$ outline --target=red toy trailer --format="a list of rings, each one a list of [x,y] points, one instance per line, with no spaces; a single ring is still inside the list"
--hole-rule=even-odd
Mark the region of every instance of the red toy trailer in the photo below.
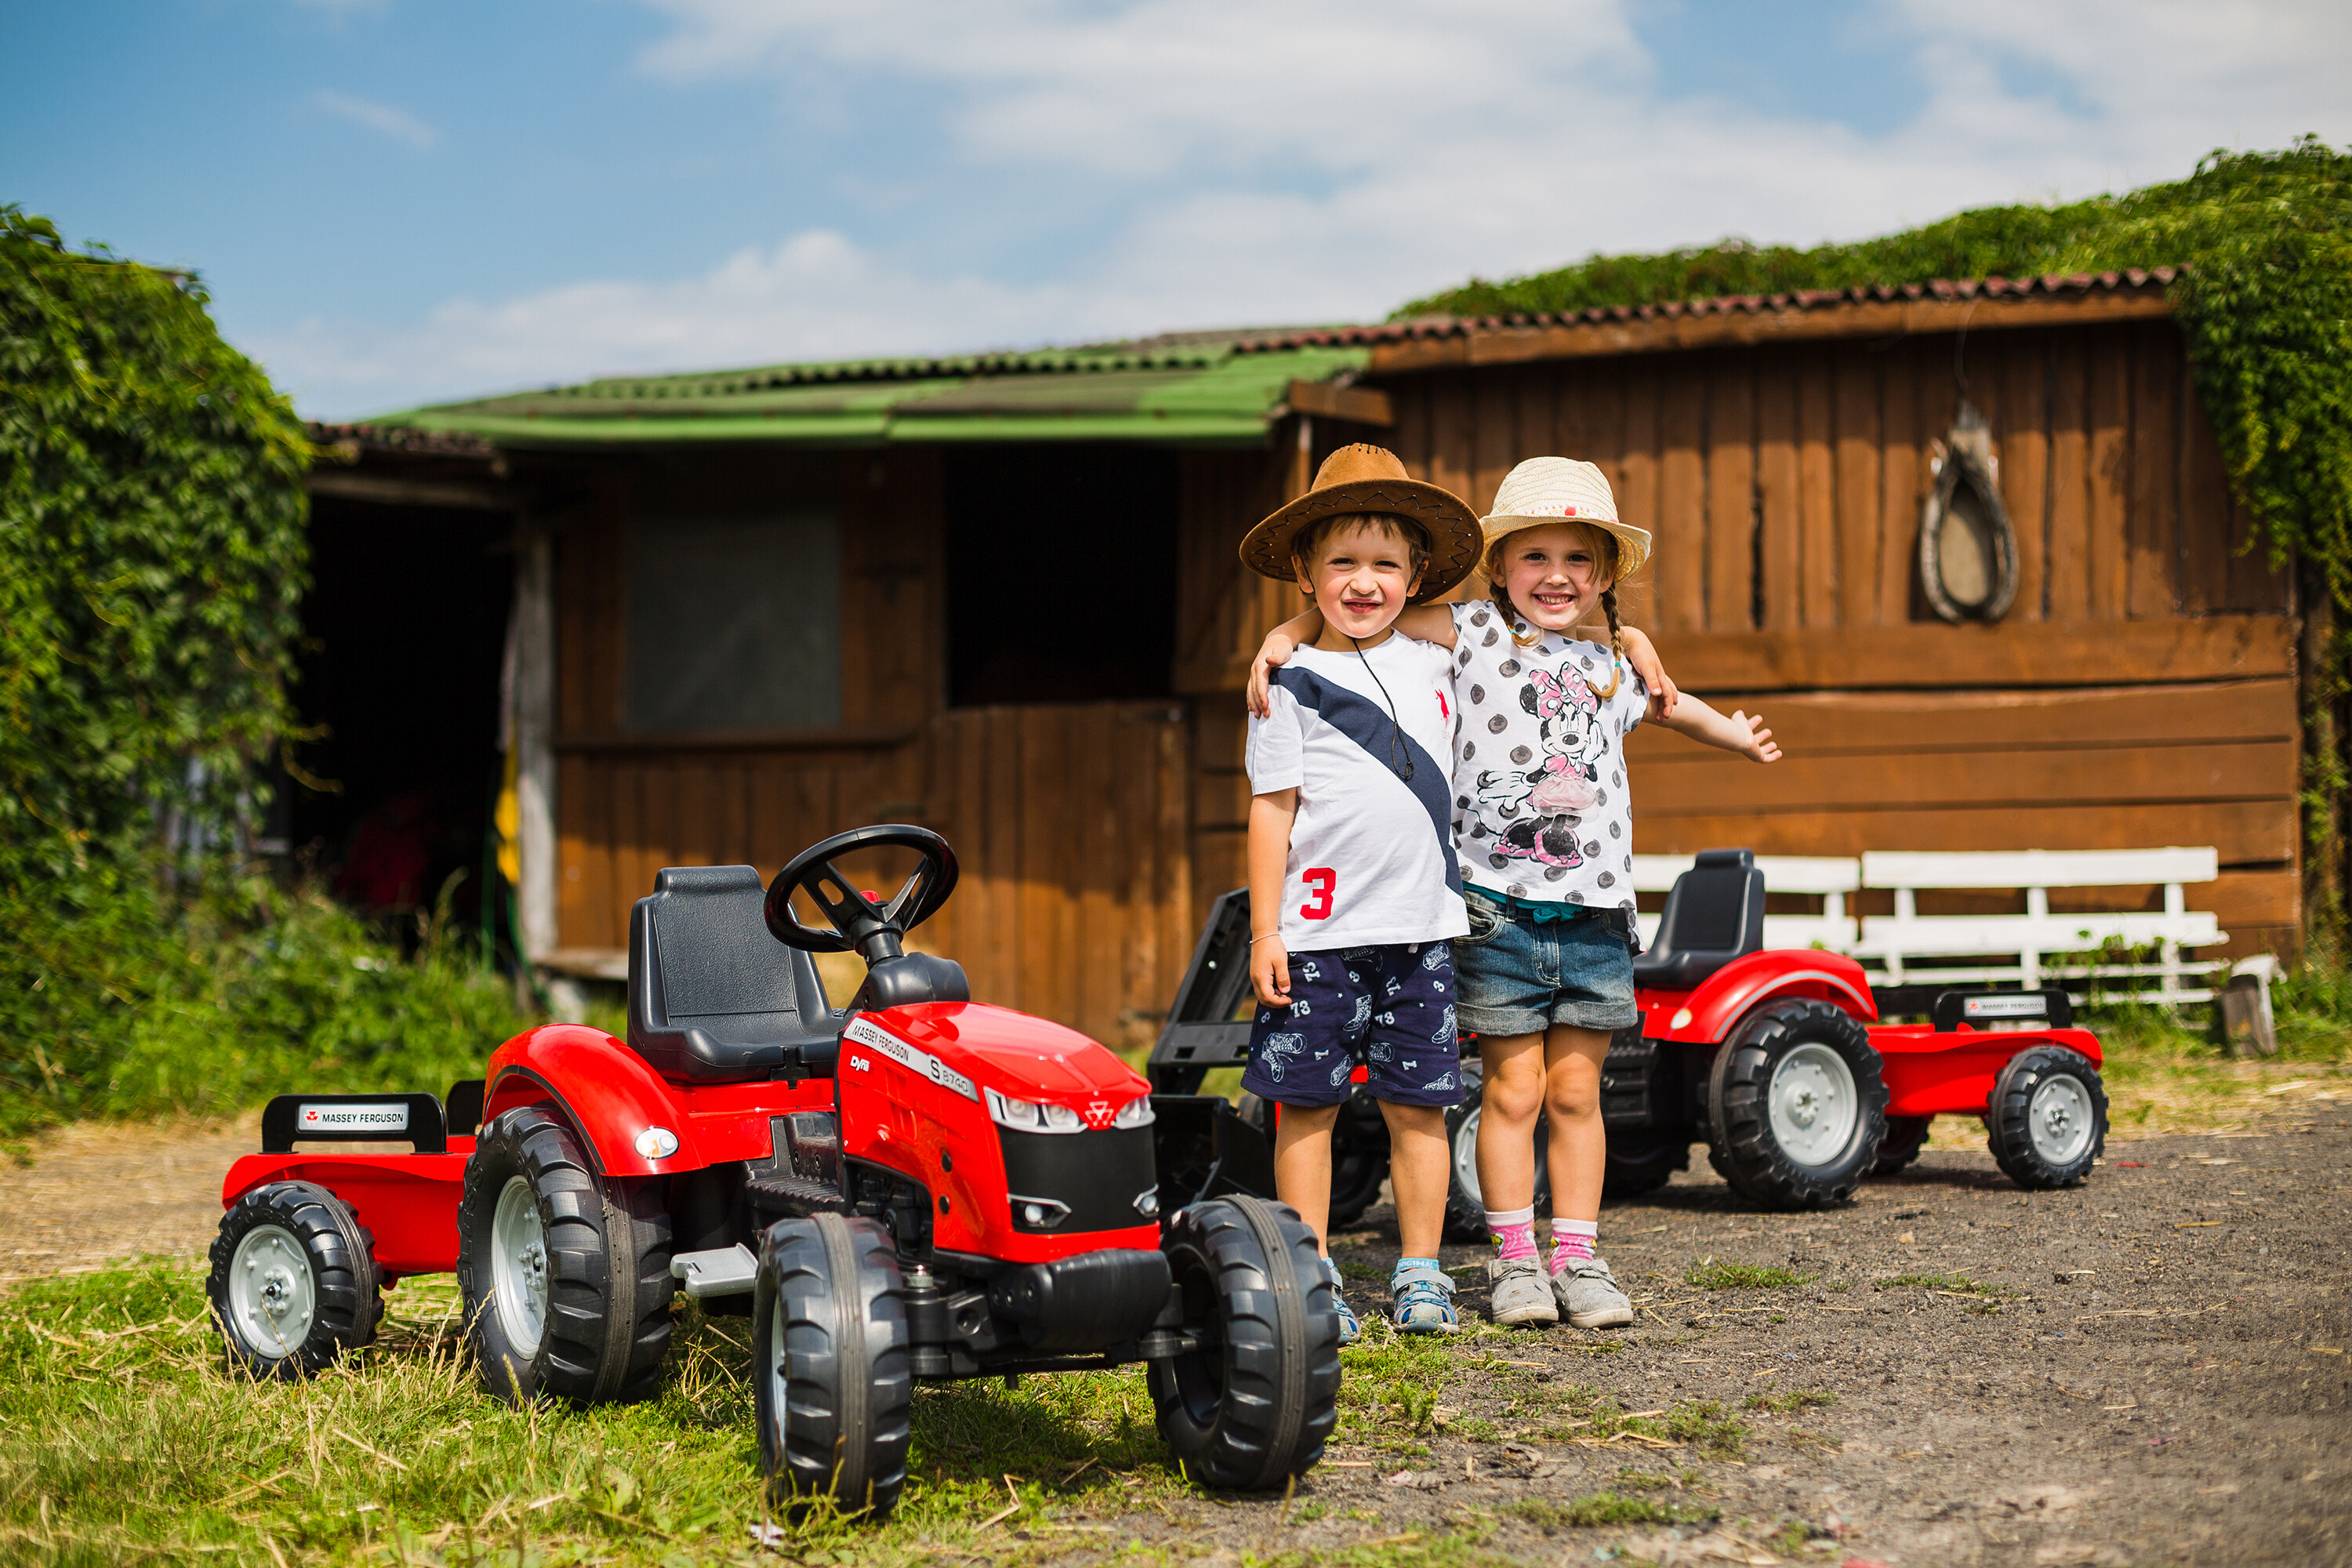
[[[1604,1061],[1601,1107],[1609,1142],[1606,1194],[1622,1198],[1654,1189],[1687,1164],[1692,1143],[1707,1142],[1712,1164],[1738,1194],[1768,1209],[1815,1208],[1850,1198],[1864,1175],[1896,1171],[1916,1158],[1937,1114],[1981,1116],[1996,1162],[2021,1186],[2042,1189],[2079,1183],[2101,1153],[2107,1122],[2098,1041],[2075,1026],[2063,992],[1947,991],[1932,997],[1929,1025],[1885,1025],[1860,964],[1822,950],[1762,951],[1765,884],[1748,849],[1704,851],[1670,892],[1655,944],[1633,965],[1643,1023],[1620,1032]],[[1195,1090],[1208,1068],[1244,1062],[1250,1025],[1229,1021],[1247,1005],[1247,893],[1236,890],[1219,900],[1147,1070],[1161,1090]],[[1378,1111],[1360,1096],[1342,1115],[1335,1140],[1332,1225],[1348,1225],[1373,1201],[1387,1170],[1387,1137]],[[1475,1158],[1479,1099],[1472,1092],[1449,1118],[1454,1153],[1447,1228],[1457,1240],[1485,1237]],[[1475,1051],[1465,1047],[1465,1088],[1477,1083]]]
[[[1221,1487],[1276,1488],[1318,1461],[1336,1417],[1338,1317],[1309,1233],[1271,1194],[1270,1151],[1222,1100],[1160,1095],[1101,1045],[1051,1022],[971,1002],[959,964],[903,951],[901,938],[945,903],[959,875],[947,842],[920,827],[866,827],[805,850],[763,891],[751,867],[666,868],[632,916],[627,1042],[577,1025],[536,1027],[498,1047],[486,1075],[448,1095],[285,1095],[264,1113],[264,1148],[229,1171],[207,1289],[233,1359],[259,1376],[300,1377],[374,1335],[381,1287],[408,1274],[457,1271],[471,1351],[490,1389],[507,1399],[638,1400],[658,1387],[678,1283],[709,1310],[754,1318],[754,1392],[763,1465],[779,1497],[888,1511],[903,1484],[914,1382],[1148,1363],[1160,1431],[1192,1477]],[[914,851],[922,863],[887,906],[834,868],[835,857],[882,847]],[[869,968],[848,1009],[829,1009],[809,953],[854,949]],[[334,1142],[404,1139],[408,1152],[334,1152]],[[791,905],[797,889],[824,912],[831,930],[803,925]]]

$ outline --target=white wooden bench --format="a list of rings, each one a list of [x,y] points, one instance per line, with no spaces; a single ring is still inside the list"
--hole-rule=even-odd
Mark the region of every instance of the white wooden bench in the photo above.
[[[1819,895],[1824,902],[1821,915],[1766,915],[1765,942],[1769,948],[1819,945],[1846,953],[1882,972],[1884,984],[2018,984],[2032,990],[2056,980],[2083,1001],[2092,981],[2157,981],[2136,994],[2167,1006],[2211,1000],[2198,966],[2184,952],[2226,942],[2214,915],[2188,909],[2186,888],[2218,876],[2215,849],[2169,847],[2143,850],[1870,852],[1859,858],[1758,857],[1768,892]],[[2153,885],[2164,889],[2164,911],[2050,913],[2051,889]],[[1920,916],[1916,895],[1921,889],[2021,889],[2028,904],[2023,914]],[[1633,879],[1637,891],[1664,891],[1693,861],[1689,857],[1636,855]],[[2155,946],[2158,959],[2153,963],[2053,963],[2051,957],[2092,952],[2112,939],[2134,948]],[[1864,887],[1893,891],[1895,913],[1855,920],[1848,914],[1848,897]],[[1660,916],[1640,916],[1645,942],[1654,938]]]
[[[1970,984],[2017,979],[2027,989],[2040,988],[2046,977],[2063,982],[2154,978],[2159,984],[2137,994],[2166,1006],[2210,1000],[2214,993],[2202,985],[2184,985],[2183,950],[2218,945],[2227,940],[2213,914],[2188,910],[2185,887],[2218,877],[2218,854],[2212,847],[2109,851],[2040,851],[1868,852],[1861,858],[1864,885],[1894,890],[1894,915],[1867,917],[1852,956],[1884,966],[1890,983],[1904,984],[1910,960],[2016,956],[1992,967],[1934,967],[1931,980]],[[2163,912],[2050,912],[2050,889],[2159,885],[2164,890]],[[2028,908],[2022,915],[1919,916],[1915,894],[1921,889],[2022,889]],[[2110,941],[2158,950],[2156,963],[2048,963],[2049,955],[2091,952]]]

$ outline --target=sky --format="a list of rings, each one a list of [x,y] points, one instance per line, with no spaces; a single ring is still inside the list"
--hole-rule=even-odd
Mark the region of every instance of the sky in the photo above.
[[[1744,238],[1801,245],[1876,235],[1988,203],[2071,198],[2183,176],[2212,148],[2277,147],[2305,132],[2352,144],[2352,5],[2336,0],[17,0],[0,8],[0,198],[54,219],[68,238],[201,274],[220,326],[314,417],[334,419],[609,374],[1093,341],[1192,327],[1366,320],[1472,275],[1511,276],[1602,253]]]

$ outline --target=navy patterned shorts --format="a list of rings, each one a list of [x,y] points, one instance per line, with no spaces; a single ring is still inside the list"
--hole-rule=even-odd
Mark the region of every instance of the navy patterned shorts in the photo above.
[[[1368,1068],[1368,1089],[1373,1100],[1398,1104],[1454,1107],[1461,1098],[1451,943],[1444,941],[1296,952],[1287,957],[1293,1001],[1287,1009],[1258,1006],[1242,1087],[1269,1101],[1308,1108],[1339,1104],[1350,1097],[1355,1067]]]

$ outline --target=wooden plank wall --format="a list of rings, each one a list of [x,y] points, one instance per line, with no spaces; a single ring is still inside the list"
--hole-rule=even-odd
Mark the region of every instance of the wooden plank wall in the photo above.
[[[559,550],[559,924],[564,950],[614,955],[625,945],[629,909],[665,865],[751,863],[769,878],[803,847],[839,831],[877,822],[912,822],[941,831],[957,849],[963,875],[956,897],[913,944],[963,962],[977,996],[1052,1017],[1118,1047],[1149,1043],[1189,959],[1193,933],[1186,836],[1190,739],[1186,711],[1162,702],[944,710],[944,586],[937,454],[897,451],[840,458],[836,493],[843,514],[844,725],[825,734],[644,738],[625,731],[621,528],[633,505],[741,505],[750,471],[711,482],[709,494],[647,498],[647,487],[678,482],[676,475],[618,467],[599,474],[584,504],[567,518]],[[855,965],[828,967],[828,981],[845,1001]]]
[[[927,945],[966,964],[977,996],[1055,1019],[1120,1049],[1146,1046],[1154,1038],[1191,954],[1195,932],[1186,827],[1190,751],[1186,711],[1166,703],[1097,703],[959,710],[942,714],[930,732],[924,822],[948,836],[963,868],[960,890],[923,936]]]
[[[2215,441],[2190,387],[2175,325],[2148,321],[1844,342],[1805,343],[1450,370],[1386,378],[1399,419],[1392,442],[1411,469],[1484,506],[1515,462],[1547,452],[1587,458],[1608,471],[1623,515],[1656,531],[1656,563],[1622,594],[1626,619],[1651,630],[1678,682],[1725,707],[1760,708],[1790,751],[1786,763],[1760,769],[1655,730],[1636,735],[1638,847],[1658,853],[1745,842],[1768,854],[1849,854],[1875,849],[2218,845],[2225,879],[2190,895],[2249,948],[2291,944],[2297,922],[2296,726],[2288,578],[2248,548],[2249,520],[2228,496]],[[1948,627],[1926,611],[1914,567],[1919,510],[1934,478],[1934,445],[1957,413],[1960,375],[1992,427],[2001,489],[2019,537],[2021,586],[2000,626]],[[1202,723],[1202,767],[1225,754]],[[1226,810],[1202,787],[1203,814]]]

